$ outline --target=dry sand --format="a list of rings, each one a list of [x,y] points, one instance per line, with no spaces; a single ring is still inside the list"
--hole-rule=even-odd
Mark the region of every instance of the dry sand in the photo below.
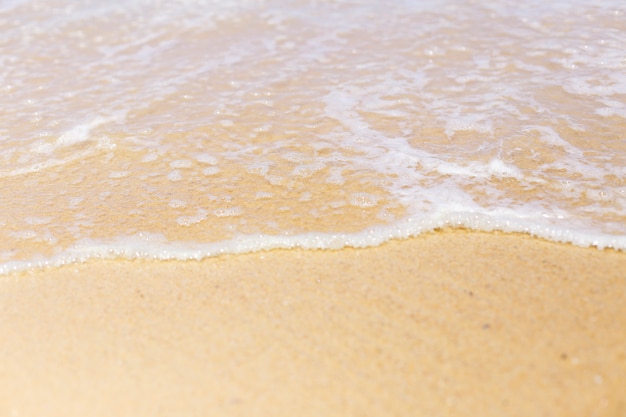
[[[0,416],[309,416],[626,416],[626,253],[579,248],[516,235],[446,231],[368,249],[332,251],[275,251],[210,259],[200,262],[97,261],[50,270],[0,277]]]

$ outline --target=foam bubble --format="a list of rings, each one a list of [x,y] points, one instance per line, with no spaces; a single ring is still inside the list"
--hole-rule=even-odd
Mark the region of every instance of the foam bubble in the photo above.
[[[109,174],[109,178],[113,179],[117,179],[126,177],[129,175],[129,171],[114,171]]]
[[[210,176],[215,175],[221,171],[218,167],[210,166],[212,167],[210,167],[203,169],[202,173],[206,176]]]
[[[243,212],[241,208],[237,207],[231,207],[227,208],[220,208],[213,211],[213,214],[218,217],[233,217],[240,216]]]
[[[310,163],[312,164],[299,165],[294,168],[291,173],[292,176],[301,177],[309,177],[321,170],[325,168],[325,164],[321,163]]]
[[[270,199],[275,196],[274,195],[274,194],[270,192],[266,192],[260,191],[255,193],[255,198],[258,199]]]
[[[73,197],[69,199],[69,203],[68,207],[71,209],[75,209],[79,207],[79,206],[85,199],[85,197]]]
[[[27,224],[32,225],[44,225],[49,223],[55,218],[51,217],[26,217],[24,220]]]
[[[195,157],[196,160],[202,163],[213,165],[217,164],[217,159],[213,156],[209,154],[205,153],[200,153],[202,154],[197,154]]]
[[[374,207],[379,203],[380,198],[374,195],[367,193],[355,193],[350,196],[349,201],[351,205],[363,208],[367,208]]]
[[[169,201],[169,207],[174,208],[183,208],[187,206],[187,202],[186,202],[182,200],[174,199]]]
[[[194,224],[199,223],[206,220],[208,212],[203,209],[198,209],[197,214],[190,216],[181,216],[176,219],[177,223],[182,226],[190,226]]]
[[[184,159],[181,159],[170,162],[170,164],[169,164],[171,168],[182,169],[190,168],[194,165],[193,164],[191,160]]]
[[[167,175],[167,178],[171,181],[175,182],[180,181],[183,179],[182,172],[181,174],[180,170],[177,169],[172,171]]]

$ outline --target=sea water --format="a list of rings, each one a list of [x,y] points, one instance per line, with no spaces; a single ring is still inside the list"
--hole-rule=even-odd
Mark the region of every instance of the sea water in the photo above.
[[[370,246],[447,227],[526,233],[555,241],[626,250],[626,6],[622,0],[480,0],[165,0],[4,0],[0,2],[0,273],[109,257],[172,259],[191,259],[276,248],[334,248]]]

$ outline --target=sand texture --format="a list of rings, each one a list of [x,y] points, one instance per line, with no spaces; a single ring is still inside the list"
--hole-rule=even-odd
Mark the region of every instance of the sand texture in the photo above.
[[[201,262],[102,261],[0,277],[0,416],[443,416],[626,416],[626,253],[585,249],[514,235],[446,231],[368,249],[332,251],[276,251],[208,259]]]

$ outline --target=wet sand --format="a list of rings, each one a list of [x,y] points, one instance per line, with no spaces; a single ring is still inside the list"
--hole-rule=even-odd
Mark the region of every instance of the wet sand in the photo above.
[[[585,249],[517,235],[446,231],[368,249],[331,251],[282,250],[208,259],[200,262],[102,261],[0,277],[0,415],[13,416],[197,416],[201,415],[318,416],[624,416],[626,407],[626,253]]]

